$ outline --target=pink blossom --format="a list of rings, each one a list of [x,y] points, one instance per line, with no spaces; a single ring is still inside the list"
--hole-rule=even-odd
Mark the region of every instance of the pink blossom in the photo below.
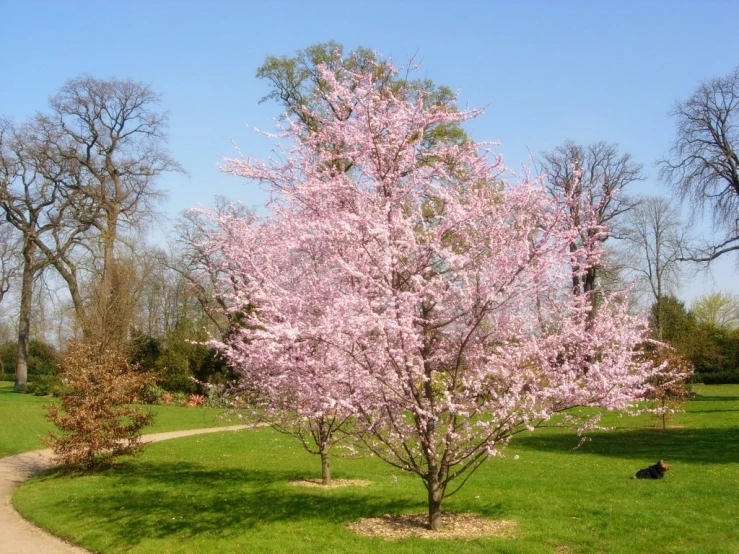
[[[318,131],[307,135],[292,121],[284,129],[291,139],[279,160],[264,162],[247,158],[225,159],[223,170],[263,185],[270,193],[269,214],[256,222],[222,216],[211,245],[222,252],[225,273],[235,290],[231,309],[241,322],[219,346],[230,363],[241,371],[243,387],[256,392],[264,411],[286,414],[294,421],[341,420],[375,454],[393,466],[419,474],[429,491],[430,526],[438,528],[441,504],[452,481],[470,475],[487,457],[499,455],[511,438],[579,405],[622,410],[644,394],[645,382],[656,369],[639,354],[646,330],[645,320],[630,314],[622,296],[599,291],[597,314],[593,318],[591,295],[572,290],[572,272],[584,272],[604,255],[597,237],[608,231],[595,224],[595,207],[578,203],[578,224],[568,219],[568,208],[580,198],[551,199],[538,178],[514,181],[486,144],[423,141],[431,129],[477,117],[480,111],[457,111],[453,105],[429,105],[423,95],[397,95],[373,82],[373,73],[325,72],[326,93],[344,116],[326,120]],[[595,420],[577,421],[581,430],[597,424]]]

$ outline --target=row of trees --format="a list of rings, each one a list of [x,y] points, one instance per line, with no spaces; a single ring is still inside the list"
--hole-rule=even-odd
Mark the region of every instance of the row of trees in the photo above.
[[[156,108],[159,97],[147,87],[133,81],[101,80],[86,76],[69,81],[50,99],[49,110],[19,124],[4,120],[0,124],[0,204],[4,217],[3,234],[11,248],[20,253],[17,269],[3,263],[3,279],[11,277],[14,270],[20,274],[18,341],[16,388],[23,389],[26,384],[34,285],[43,273],[52,269],[64,284],[73,308],[75,330],[92,342],[119,347],[125,343],[139,291],[136,286],[141,282],[132,276],[141,266],[132,264],[134,235],[152,216],[155,202],[163,196],[154,183],[162,173],[183,170],[164,149],[166,116]]]
[[[19,124],[4,120],[0,126],[0,203],[4,216],[0,229],[0,302],[4,301],[4,313],[17,313],[17,388],[23,388],[27,375],[28,345],[36,328],[36,337],[60,344],[68,337],[100,335],[103,342],[144,345],[163,354],[156,364],[173,374],[167,385],[193,386],[182,376],[216,362],[184,341],[223,333],[228,323],[215,314],[211,282],[206,286],[197,279],[203,273],[203,253],[192,249],[203,222],[186,215],[177,226],[170,252],[151,249],[141,240],[164,195],[156,186],[157,177],[165,172],[183,170],[166,152],[166,115],[159,107],[159,96],[148,87],[134,81],[100,80],[85,76],[69,81],[50,101],[48,111]],[[739,77],[736,72],[701,85],[693,96],[673,109],[678,131],[669,157],[660,162],[662,177],[698,210],[710,210],[719,240],[693,247],[680,221],[678,205],[664,198],[636,198],[628,194],[630,184],[644,179],[642,167],[611,143],[580,145],[570,141],[541,155],[536,168],[547,175],[547,187],[553,196],[570,193],[576,182],[588,204],[600,203],[599,223],[610,227],[611,234],[600,238],[621,254],[610,254],[599,268],[592,267],[579,285],[587,292],[598,283],[605,288],[637,277],[646,307],[664,296],[678,293],[684,260],[708,262],[733,250],[736,245],[737,197],[735,118]],[[360,71],[375,60],[375,53],[363,48],[344,56],[339,45],[331,43],[312,46],[292,57],[269,57],[256,73],[271,87],[264,100],[275,100],[308,131],[316,132],[333,107],[325,101],[320,117],[306,114],[301,107],[315,103],[326,84],[316,68],[322,65]],[[435,103],[453,99],[450,89],[428,82],[378,75],[389,89],[405,86],[414,91],[426,90]],[[464,140],[466,136],[458,123],[438,126],[425,140]],[[57,305],[56,330],[50,326],[48,286],[60,283],[66,291]],[[578,221],[580,207],[573,207],[571,217]],[[581,174],[578,181],[573,180],[573,167]]]
[[[207,308],[206,291],[191,289],[191,268],[197,268],[197,254],[187,246],[194,225],[184,216],[177,226],[179,238],[168,251],[148,246],[142,238],[157,216],[157,204],[166,196],[155,184],[162,173],[184,171],[166,150],[166,114],[159,109],[159,96],[143,84],[129,80],[99,80],[85,75],[67,82],[49,102],[49,109],[21,123],[0,120],[0,205],[3,217],[0,226],[0,300],[7,312],[17,313],[17,342],[12,368],[4,364],[4,372],[14,371],[16,391],[26,387],[33,338],[61,345],[71,337],[124,352],[146,369],[156,369],[164,386],[174,390],[192,391],[196,386],[188,376],[206,377],[226,372],[212,350],[190,341],[205,341],[220,325]],[[57,311],[53,318],[48,307],[51,303]],[[7,349],[9,335],[2,338]],[[15,299],[15,310],[7,307]]]

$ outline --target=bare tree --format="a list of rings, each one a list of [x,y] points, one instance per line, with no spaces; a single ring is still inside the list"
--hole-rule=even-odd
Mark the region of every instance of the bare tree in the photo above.
[[[203,311],[221,333],[225,333],[231,324],[223,316],[228,307],[227,297],[233,290],[223,290],[223,284],[229,280],[224,278],[227,273],[220,263],[220,252],[211,250],[207,247],[209,234],[215,232],[214,224],[210,217],[201,211],[192,210],[182,214],[177,222],[173,239],[170,245],[171,256],[163,262],[170,269],[182,277],[188,284],[191,293],[197,300]],[[210,211],[217,216],[234,216],[247,221],[253,220],[254,215],[245,205],[229,202],[225,197],[216,197],[215,204]]]
[[[58,162],[67,168],[66,180],[70,189],[80,194],[88,207],[91,227],[96,232],[87,235],[86,255],[80,259],[80,249],[61,255],[57,247],[42,247],[46,255],[68,285],[78,318],[86,334],[103,343],[110,342],[120,344],[125,338],[126,326],[119,320],[125,295],[120,289],[124,259],[118,260],[122,237],[152,216],[156,204],[165,194],[154,185],[161,173],[184,170],[165,150],[167,115],[156,108],[161,97],[144,84],[129,80],[99,80],[89,76],[81,76],[67,82],[50,101],[51,114],[38,116],[38,124],[45,132]],[[86,258],[88,271],[90,257],[100,261],[97,269],[99,277],[91,282],[95,287],[84,296],[81,260]]]
[[[679,286],[681,270],[680,263],[681,252],[686,242],[686,232],[681,222],[679,209],[667,199],[660,197],[648,197],[643,199],[626,214],[622,236],[625,246],[625,258],[627,266],[637,277],[640,283],[647,288],[656,306],[660,306],[659,300],[667,295],[675,294]],[[663,338],[661,324],[657,328],[659,339]],[[662,321],[658,313],[657,322]]]
[[[73,219],[69,213],[76,210],[76,197],[64,189],[62,176],[66,170],[52,159],[44,134],[32,122],[19,127],[5,121],[0,123],[0,204],[5,220],[20,233],[22,267],[18,335],[18,351],[15,386],[15,390],[23,390],[27,382],[28,349],[31,331],[32,297],[35,278],[49,265],[49,260],[39,255],[39,247],[47,236],[53,235],[62,252],[73,244],[77,233],[85,229],[80,223],[68,225]]]
[[[684,259],[697,262],[709,263],[725,253],[739,251],[739,143],[739,66],[727,76],[706,81],[699,86],[690,98],[675,105],[670,114],[676,120],[676,135],[668,156],[659,162],[660,174],[663,181],[671,185],[683,200],[688,199],[698,214],[710,209],[714,229],[718,234],[715,239],[693,249]]]
[[[6,222],[0,221],[0,304],[10,289],[21,268],[21,259],[19,255],[21,248],[20,236],[15,228]]]
[[[597,224],[608,228],[611,234],[617,233],[619,217],[633,207],[633,203],[623,191],[630,183],[644,179],[641,165],[634,162],[628,153],[620,154],[617,145],[600,142],[582,146],[569,140],[549,152],[542,153],[536,169],[546,175],[547,189],[553,197],[561,199],[571,196],[580,198],[579,205],[573,205],[570,209],[570,221],[573,226],[579,226],[585,223],[582,219],[586,208],[597,207]],[[584,294],[594,291],[605,268],[593,266],[586,269],[584,276],[573,272],[572,279],[573,290]],[[587,235],[579,237],[578,242],[571,245],[573,251],[578,248],[579,244],[594,240],[607,241],[608,235],[596,239],[594,231],[590,230]]]

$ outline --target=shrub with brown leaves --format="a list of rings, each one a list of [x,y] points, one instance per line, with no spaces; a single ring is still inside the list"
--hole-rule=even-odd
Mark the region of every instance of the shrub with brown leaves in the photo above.
[[[137,367],[129,362],[121,352],[105,349],[93,344],[71,343],[62,361],[59,375],[63,386],[59,394],[61,405],[51,404],[46,406],[48,418],[62,433],[52,432],[43,440],[51,447],[60,463],[84,470],[90,470],[116,456],[136,454],[143,448],[140,439],[142,428],[153,423],[154,413],[145,413],[130,405],[146,388],[155,382],[154,376],[136,371]]]
[[[205,396],[194,394],[190,396],[186,405],[188,407],[197,407],[205,405]]]
[[[690,396],[691,390],[689,380],[692,374],[692,369],[688,360],[669,347],[664,347],[652,354],[656,366],[662,365],[663,370],[655,375],[649,380],[650,390],[646,396],[647,400],[654,402],[658,406],[652,411],[660,422],[662,429],[667,429],[667,421],[673,417],[678,412],[682,411]]]

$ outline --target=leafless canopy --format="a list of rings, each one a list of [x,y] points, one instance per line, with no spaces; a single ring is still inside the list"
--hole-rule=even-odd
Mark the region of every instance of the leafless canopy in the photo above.
[[[672,186],[683,200],[688,199],[697,213],[710,208],[714,229],[722,233],[713,242],[694,251],[686,259],[701,262],[709,262],[728,252],[739,251],[739,157],[736,152],[739,144],[739,66],[725,77],[716,78],[701,84],[690,98],[675,105],[670,114],[676,120],[676,136],[668,156],[659,162],[661,179]]]
[[[192,210],[181,214],[177,221],[170,246],[172,254],[171,259],[164,261],[164,265],[184,278],[204,312],[221,333],[226,333],[231,323],[222,316],[229,310],[227,298],[234,290],[222,290],[223,284],[229,280],[223,278],[224,274],[220,268],[220,252],[210,250],[204,246],[208,235],[214,232],[210,218],[200,211]],[[249,221],[254,220],[254,215],[245,205],[229,202],[223,197],[218,196],[210,212],[219,216],[230,215]]]
[[[623,191],[630,183],[644,179],[641,165],[632,160],[630,154],[619,152],[618,145],[600,142],[582,146],[569,140],[549,152],[542,153],[537,170],[546,175],[546,182],[549,193],[555,198],[562,200],[567,197],[579,198],[580,202],[571,206],[569,215],[572,226],[579,226],[583,224],[583,212],[585,208],[597,207],[597,223],[608,228],[611,234],[618,235],[619,217],[635,205]],[[598,267],[587,268],[586,275],[573,274],[573,289],[578,292],[587,293],[595,289],[597,281],[601,280],[608,272],[608,268]],[[591,240],[594,236],[584,236],[579,239],[585,241]],[[575,179],[575,171],[580,171],[580,179]],[[599,239],[604,241],[608,238],[607,234]]]
[[[19,254],[21,247],[20,238],[11,225],[0,221],[0,304],[8,292],[20,269],[21,261]]]
[[[183,169],[166,151],[166,113],[159,110],[159,96],[146,85],[135,81],[114,79],[102,80],[84,75],[67,82],[50,101],[51,113],[37,116],[36,123],[44,134],[54,157],[65,169],[65,189],[74,192],[89,207],[91,227],[83,247],[88,254],[81,257],[79,248],[75,256],[61,255],[58,247],[38,244],[69,287],[77,317],[86,334],[103,333],[113,342],[122,342],[129,322],[122,320],[123,306],[127,301],[122,279],[125,272],[119,258],[128,232],[132,232],[154,215],[157,201],[163,197],[163,192],[156,187],[157,178],[165,173]],[[85,272],[95,275],[93,286],[84,287]],[[84,299],[83,288],[88,288]]]
[[[679,209],[667,199],[660,197],[648,197],[643,199],[626,215],[623,236],[626,247],[625,258],[629,268],[643,285],[649,289],[652,301],[657,302],[666,295],[676,293],[680,282],[680,269],[679,260],[686,241],[686,233],[680,219]]]
[[[575,167],[581,172],[580,191],[575,191],[584,197],[583,200],[594,206],[600,204],[598,216],[599,224],[613,226],[614,220],[632,207],[633,203],[623,191],[630,183],[644,179],[641,165],[633,161],[629,153],[620,154],[618,145],[600,141],[583,147],[569,140],[550,152],[542,154],[539,170],[547,175],[547,184],[550,194],[556,197],[572,192],[575,185],[574,172]]]
[[[54,158],[54,149],[46,139],[46,133],[33,121],[18,126],[3,120],[0,124],[0,212],[6,223],[5,228],[11,227],[17,239],[15,254],[19,257],[20,287],[20,297],[18,335],[18,353],[16,365],[16,390],[23,390],[26,385],[31,323],[33,287],[37,277],[53,262],[37,253],[44,248],[47,240],[56,241],[58,254],[63,255],[76,244],[77,237],[85,233],[89,225],[89,218],[83,215],[87,204],[79,199],[77,195],[63,186],[66,166]],[[5,261],[3,256],[3,276],[7,275]],[[4,291],[7,283],[2,284]]]
[[[100,80],[90,76],[83,75],[67,82],[50,101],[51,114],[39,116],[39,123],[48,133],[49,138],[57,149],[57,156],[67,162],[70,172],[75,172],[76,185],[99,204],[106,215],[112,213],[123,223],[133,223],[151,213],[152,203],[162,198],[162,191],[156,189],[154,181],[160,174],[171,171],[182,171],[181,166],[165,151],[167,114],[157,109],[161,97],[144,84],[129,80]]]

